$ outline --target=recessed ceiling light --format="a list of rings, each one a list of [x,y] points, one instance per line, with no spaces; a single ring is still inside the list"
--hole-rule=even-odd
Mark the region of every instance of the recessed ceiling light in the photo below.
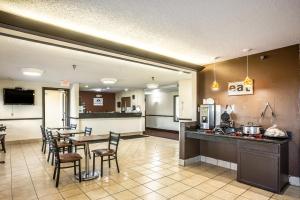
[[[83,87],[87,88],[90,86],[86,85]]]
[[[113,78],[102,78],[101,81],[104,85],[105,84],[111,85],[116,83],[117,81],[117,79]]]
[[[183,71],[178,71],[179,74],[183,74]]]
[[[111,87],[106,87],[107,90],[111,89],[109,88]]]
[[[98,92],[101,92],[102,90],[102,88],[95,88],[94,90]]]
[[[124,91],[128,91],[128,88],[125,88]]]
[[[38,69],[34,68],[22,68],[22,71],[23,75],[32,76],[41,76],[43,74],[43,70]]]

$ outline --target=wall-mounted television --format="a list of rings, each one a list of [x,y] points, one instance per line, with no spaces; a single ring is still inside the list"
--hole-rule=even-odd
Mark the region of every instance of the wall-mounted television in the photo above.
[[[7,105],[34,105],[34,94],[35,96],[34,90],[24,90],[20,88],[12,89],[4,88],[3,91],[4,104]]]

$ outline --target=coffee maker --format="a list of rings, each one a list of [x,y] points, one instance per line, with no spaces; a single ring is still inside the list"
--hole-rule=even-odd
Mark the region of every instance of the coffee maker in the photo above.
[[[210,104],[202,104],[204,105],[200,105],[200,128],[203,129],[208,129],[212,130],[213,129],[217,126],[220,125],[220,119],[221,107],[220,105]]]

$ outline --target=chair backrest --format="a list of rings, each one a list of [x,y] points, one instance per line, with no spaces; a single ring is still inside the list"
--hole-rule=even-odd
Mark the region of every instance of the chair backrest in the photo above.
[[[45,139],[46,137],[46,135],[44,127],[41,125],[40,126],[41,131],[42,135],[42,138]]]
[[[77,126],[77,124],[70,124],[70,129],[72,130],[76,130]]]
[[[53,148],[51,147],[53,147],[53,142],[54,138],[51,130],[47,129],[45,131],[46,136],[49,140],[49,147]]]
[[[86,127],[85,126],[85,131],[84,135],[86,136],[90,136],[92,132],[92,128]]]
[[[115,133],[111,132],[110,131],[109,140],[108,149],[111,149],[111,146],[115,146],[114,151],[115,149],[116,154],[117,152],[120,138],[120,134]]]
[[[59,160],[59,151],[57,139],[55,139],[51,140],[53,141],[53,146],[54,154],[56,159]]]

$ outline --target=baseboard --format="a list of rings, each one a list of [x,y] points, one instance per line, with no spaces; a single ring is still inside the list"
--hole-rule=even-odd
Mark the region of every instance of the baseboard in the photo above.
[[[200,156],[198,156],[184,160],[183,159],[179,159],[179,165],[184,166],[185,166],[196,163],[200,161],[205,163],[209,163],[210,164],[215,165],[229,169],[236,171],[237,171],[237,164],[235,163],[230,162],[216,159],[209,157],[198,155]],[[290,185],[296,186],[300,186],[300,177],[290,176],[289,177],[289,181]]]
[[[179,131],[172,130],[166,129],[154,128],[150,127],[146,127],[146,129],[160,131],[168,132],[173,133],[179,134]]]
[[[6,144],[22,144],[31,143],[40,142],[43,140],[41,138],[37,138],[35,139],[31,139],[19,140],[9,141],[5,141]]]
[[[294,186],[300,186],[300,177],[290,176],[289,177],[289,183]]]

